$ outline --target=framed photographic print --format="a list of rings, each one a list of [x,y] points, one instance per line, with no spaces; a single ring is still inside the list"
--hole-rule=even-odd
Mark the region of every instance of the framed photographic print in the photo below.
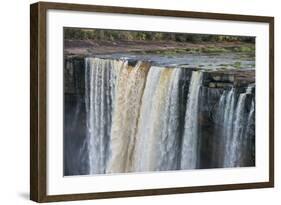
[[[132,8],[39,2],[31,5],[30,31],[31,93],[30,185],[31,199],[38,202],[108,198],[242,189],[274,187],[274,21],[273,17]]]

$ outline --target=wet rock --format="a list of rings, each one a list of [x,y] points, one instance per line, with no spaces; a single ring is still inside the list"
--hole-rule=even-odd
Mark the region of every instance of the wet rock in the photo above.
[[[210,85],[208,87],[212,88],[216,88],[216,83],[212,82],[208,84]]]
[[[216,81],[221,81],[221,76],[217,75],[219,76],[213,76],[213,79]]]
[[[70,58],[65,58],[64,67],[64,71],[63,69],[64,75],[64,92],[67,94],[77,94],[79,95],[84,93],[85,81],[84,77],[85,73],[85,63],[84,58],[80,57],[72,57]]]

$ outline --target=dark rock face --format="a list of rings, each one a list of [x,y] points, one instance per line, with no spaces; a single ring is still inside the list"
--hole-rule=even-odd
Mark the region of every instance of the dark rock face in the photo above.
[[[200,130],[199,129],[200,141],[200,166],[203,168],[215,168],[223,166],[223,157],[221,153],[224,153],[223,149],[225,149],[225,136],[217,131],[224,129],[221,118],[219,120],[217,114],[227,107],[220,107],[220,101],[224,92],[228,92],[232,89],[235,89],[234,99],[235,101],[233,106],[237,108],[238,99],[240,95],[247,92],[247,89],[252,89],[246,96],[244,108],[243,107],[245,118],[248,116],[251,111],[252,102],[255,102],[255,70],[229,70],[227,71],[206,71],[203,76],[203,81],[201,89],[200,98],[199,119],[198,119]],[[248,135],[248,143],[245,143],[244,148],[240,149],[244,152],[245,159],[243,159],[243,166],[254,166],[255,164],[254,158],[255,152],[255,132],[254,134],[255,127],[254,118],[250,118],[250,128],[243,128],[248,129],[244,135]],[[247,126],[248,121],[243,123]]]
[[[75,175],[83,175],[88,174],[88,162],[87,148],[85,143],[86,135],[86,124],[85,107],[84,98],[78,95],[66,94],[64,96],[64,152],[64,176]]]
[[[88,174],[87,151],[85,142],[86,136],[86,130],[85,103],[84,97],[85,89],[85,64],[83,58],[72,58],[70,59],[65,59],[64,66],[64,175],[83,175]]]
[[[229,70],[225,71],[205,71],[204,76],[203,85],[212,88],[222,88],[241,87],[246,87],[250,84],[256,83],[255,82],[255,70]]]
[[[221,95],[223,91],[223,89],[216,89],[203,86],[201,89],[199,107],[198,121],[200,129],[198,130],[200,138],[200,149],[199,153],[201,153],[200,156],[200,167],[205,168],[215,167],[215,159],[213,152],[217,152],[217,151],[214,146],[215,145],[219,143],[220,137],[216,136],[215,129],[215,123],[216,123],[214,119],[215,109],[219,101]]]
[[[66,58],[64,62],[64,92],[65,94],[82,95],[84,94],[85,82],[85,63],[84,58],[78,57],[74,57],[72,58]]]
[[[226,146],[227,142],[227,134],[223,134],[222,130],[226,128],[223,120],[219,115],[223,114],[224,115],[228,112],[226,107],[221,107],[220,101],[224,92],[230,92],[228,87],[222,88],[213,88],[202,86],[201,91],[198,122],[200,129],[198,130],[200,138],[200,152],[200,167],[205,168],[214,168],[225,167],[224,162],[224,157],[222,153],[225,153],[227,148]],[[244,112],[241,118],[244,122],[242,123],[244,135],[240,137],[246,137],[246,140],[240,139],[244,144],[239,148],[242,156],[245,156],[238,166],[254,166],[255,164],[254,158],[255,152],[255,124],[254,113],[250,114],[252,111],[252,104],[255,100],[254,88],[251,93],[247,94],[242,108]],[[233,106],[236,113],[238,105],[239,96],[243,95],[246,91],[246,87],[236,87],[235,90],[234,99],[235,101]],[[234,134],[234,127],[235,121],[238,117],[234,115],[233,120],[229,126],[233,126],[233,130],[230,134]],[[235,136],[230,136],[233,138]]]

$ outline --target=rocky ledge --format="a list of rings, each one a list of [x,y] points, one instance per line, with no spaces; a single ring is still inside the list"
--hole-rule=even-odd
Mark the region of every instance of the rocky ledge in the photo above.
[[[203,79],[202,83],[203,87],[212,89],[227,90],[234,87],[237,88],[245,88],[250,86],[254,88],[255,82],[255,69],[247,70],[240,69],[224,70],[219,70],[211,69],[213,70],[208,70],[197,68],[185,68],[181,68],[186,70],[184,79],[188,81],[190,80],[192,71],[199,70],[203,72]],[[84,93],[85,85],[84,77],[85,75],[85,63],[83,57],[67,57],[64,61],[64,90],[65,94],[77,94],[79,95]],[[129,65],[133,66],[138,62],[134,60],[130,61],[129,59]]]

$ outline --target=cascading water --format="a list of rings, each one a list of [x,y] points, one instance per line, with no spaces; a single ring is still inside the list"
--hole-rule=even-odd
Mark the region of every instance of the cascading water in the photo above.
[[[228,93],[226,98],[224,112],[223,124],[222,135],[224,138],[224,144],[225,146],[224,151],[224,155],[223,166],[226,167],[231,167],[231,163],[230,161],[232,157],[233,157],[231,152],[232,146],[231,141],[232,143],[233,129],[233,122],[235,107],[235,89],[232,88]]]
[[[149,72],[141,106],[140,115],[135,147],[134,164],[134,170],[139,171],[172,170],[177,169],[179,154],[179,145],[178,126],[179,122],[178,115],[178,109],[179,91],[178,84],[180,76],[180,69],[174,69],[155,67],[151,67]]]
[[[110,145],[111,154],[107,169],[108,173],[122,172],[126,172],[131,171],[132,163],[132,153],[134,149],[135,141],[135,137],[137,129],[139,112],[141,104],[147,73],[150,66],[146,63],[139,62],[134,68],[129,66],[125,66],[121,68],[120,76],[118,76],[116,91],[116,97],[114,107],[113,118],[111,134]]]
[[[245,113],[245,109],[247,101],[247,96],[250,96],[252,92],[252,87],[247,87],[245,93],[240,93],[237,104],[236,108],[234,126],[233,137],[231,143],[232,145],[230,149],[231,153],[230,163],[230,167],[236,167],[245,166],[245,158],[249,143],[249,138],[251,135],[246,131],[250,131],[246,128],[249,127],[251,123],[252,116],[254,112],[254,107],[253,109],[254,103],[252,98],[251,102],[251,106],[250,111],[246,112]]]
[[[217,133],[220,137],[222,139],[220,145],[217,147],[222,151],[219,153],[223,153],[220,157],[222,164],[219,165],[222,167],[235,167],[246,166],[244,162],[243,158],[247,157],[250,153],[246,154],[251,142],[247,139],[251,137],[249,133],[250,125],[253,118],[254,108],[254,100],[252,97],[251,104],[251,110],[246,112],[246,105],[247,95],[252,95],[252,91],[251,87],[247,87],[245,92],[239,93],[239,91],[233,88],[228,91],[224,91],[220,99],[219,103],[219,107],[217,115],[217,122],[220,126],[217,127]],[[235,99],[238,98],[238,100]]]
[[[85,58],[85,96],[87,132],[88,158],[89,156],[89,174],[96,174],[105,173],[108,154],[108,148],[112,121],[112,117],[114,94],[116,76],[120,68],[124,66],[124,63],[120,61]]]
[[[183,68],[172,68],[152,66],[148,63],[139,61],[133,67],[125,60],[114,60],[94,58],[85,58],[85,118],[87,130],[85,143],[87,147],[89,174],[119,173],[128,172],[159,171],[202,168],[206,160],[214,161],[213,165],[209,165],[204,167],[223,167],[254,166],[254,128],[255,115],[254,89],[253,85],[243,89],[234,87],[232,89],[220,88],[215,93],[214,88],[209,88],[208,95],[210,107],[217,105],[215,109],[204,106],[206,96],[201,94],[203,87],[207,88],[204,79],[204,71],[194,71]],[[204,122],[211,133],[203,134],[199,132],[204,124]],[[216,116],[214,121],[207,116]],[[212,139],[216,139],[212,144]],[[210,141],[205,143],[206,139]],[[200,144],[203,139],[204,143]]]
[[[240,150],[239,150],[241,147],[242,138],[244,134],[244,122],[245,124],[244,110],[246,95],[246,94],[242,93],[244,94],[240,94],[238,100],[236,108],[235,116],[235,120],[233,123],[233,135],[229,143],[232,146],[229,146],[229,158],[224,161],[228,161],[228,167],[231,167],[238,166],[238,159],[240,159]]]
[[[197,160],[198,152],[197,154],[198,146],[198,104],[200,87],[202,82],[202,72],[197,71],[193,71],[192,74],[191,81],[189,87],[188,99],[186,109],[185,124],[184,129],[184,133],[182,145],[181,158],[181,169],[193,169],[197,167]]]

